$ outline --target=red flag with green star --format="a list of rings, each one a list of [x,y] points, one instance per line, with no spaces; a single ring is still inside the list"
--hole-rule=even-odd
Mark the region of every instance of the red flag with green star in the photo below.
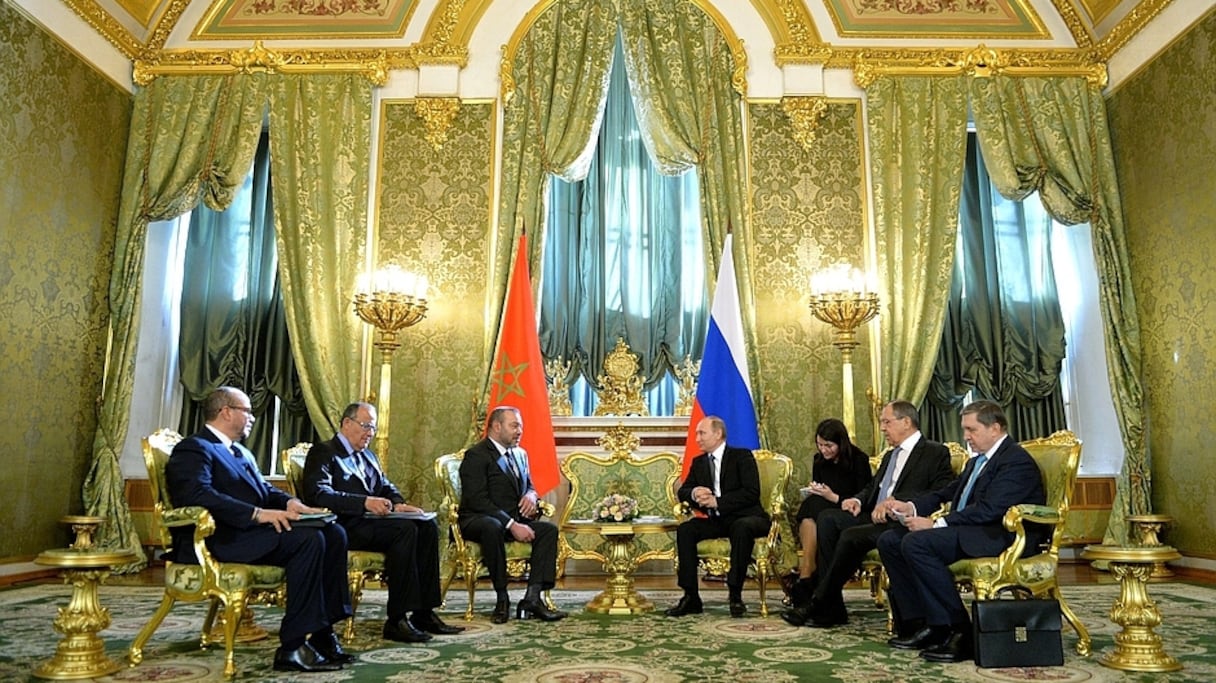
[[[505,405],[518,408],[524,425],[520,446],[526,451],[533,485],[538,494],[542,496],[559,484],[559,471],[547,389],[528,268],[526,234],[520,236],[515,263],[510,280],[497,356],[494,365],[489,405],[490,409]]]

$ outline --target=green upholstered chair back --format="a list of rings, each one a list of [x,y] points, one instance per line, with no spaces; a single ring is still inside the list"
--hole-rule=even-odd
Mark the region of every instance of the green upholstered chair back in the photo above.
[[[311,505],[311,501],[305,500],[302,492],[303,472],[308,453],[312,446],[311,442],[300,442],[289,448],[285,449],[281,452],[281,465],[288,493],[299,498],[307,504]]]

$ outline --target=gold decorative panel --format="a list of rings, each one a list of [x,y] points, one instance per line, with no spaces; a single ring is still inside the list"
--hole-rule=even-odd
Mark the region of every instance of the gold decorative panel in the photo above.
[[[1211,67],[1211,54],[1216,42],[1216,14],[1210,13],[1144,69],[1123,84],[1108,102],[1108,113],[1126,224],[1131,277],[1141,322],[1147,446],[1151,455],[1153,512],[1168,514],[1180,522],[1168,533],[1168,542],[1186,554],[1216,558],[1216,491],[1211,482],[1216,476],[1216,458],[1212,458],[1211,403],[1213,355],[1216,345],[1216,283],[1211,274],[1216,260],[1216,236],[1211,219],[1216,213],[1216,194],[1212,190],[1211,159],[1216,158],[1212,113],[1216,111],[1216,72]]]
[[[1102,22],[1117,7],[1121,4],[1122,0],[1078,0],[1092,23],[1096,25]]]
[[[810,274],[824,264],[841,261],[863,265],[865,225],[865,185],[861,138],[860,101],[828,99],[826,111],[817,124],[815,144],[805,153],[796,142],[797,131],[780,102],[750,104],[752,226],[755,238],[753,254],[758,354],[764,396],[760,397],[769,449],[793,456],[796,480],[809,480],[809,457],[814,451],[814,427],[821,419],[840,416],[842,401],[840,354],[832,345],[832,328],[816,321],[807,308]],[[863,332],[855,366],[855,405],[866,406],[865,390],[872,382],[868,360],[872,340]],[[870,420],[859,418],[854,440],[869,452],[873,440]]]
[[[255,37],[261,39],[296,38],[401,38],[420,0],[215,0],[190,37],[196,40],[226,40]]]
[[[968,0],[964,2],[943,2],[935,0],[823,0],[839,34],[845,37],[964,38],[1002,38],[1047,39],[1051,37],[1028,0]]]
[[[160,4],[159,0],[115,0],[119,6],[146,28],[150,26],[151,20],[156,13],[157,9]]]
[[[393,263],[427,276],[432,294],[426,321],[402,334],[403,345],[394,355],[391,414],[405,417],[394,420],[390,443],[399,444],[389,458],[392,476],[410,499],[432,507],[440,501],[433,484],[433,460],[440,454],[454,452],[467,445],[474,406],[482,385],[489,250],[490,185],[493,162],[495,106],[489,103],[464,101],[452,121],[441,151],[436,151],[427,139],[430,129],[426,120],[420,116],[413,100],[389,100],[382,107],[376,217],[378,263]]]

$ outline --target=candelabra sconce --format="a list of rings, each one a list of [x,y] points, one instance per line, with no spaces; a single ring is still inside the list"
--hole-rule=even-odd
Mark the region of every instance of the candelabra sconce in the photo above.
[[[356,283],[356,292],[353,300],[355,311],[360,318],[380,332],[373,344],[381,353],[379,392],[376,397],[378,408],[378,428],[375,438],[375,448],[381,460],[386,461],[388,457],[388,438],[390,422],[391,376],[392,354],[401,344],[397,333],[416,324],[425,317],[428,307],[427,296],[428,282],[426,277],[407,272],[395,265],[389,265],[373,272],[360,275]]]
[[[874,318],[878,312],[878,296],[866,282],[861,270],[840,264],[828,268],[812,276],[809,306],[812,313],[816,318],[831,325],[835,331],[834,345],[842,352],[842,362],[843,421],[852,436],[856,434],[852,363],[853,350],[858,346],[856,331],[858,327]]]

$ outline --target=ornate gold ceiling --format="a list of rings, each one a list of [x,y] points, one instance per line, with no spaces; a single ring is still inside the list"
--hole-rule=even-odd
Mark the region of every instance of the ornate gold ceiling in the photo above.
[[[132,60],[137,82],[184,67],[229,68],[233,65],[302,68],[324,64],[330,70],[354,63],[382,82],[386,71],[433,63],[467,64],[471,35],[494,3],[525,3],[532,9],[556,0],[439,0],[432,4],[417,0],[41,0],[66,4]],[[987,43],[1001,45],[994,53],[1002,63],[1085,70],[1105,62],[1169,3],[1196,0],[725,0],[749,3],[768,28],[776,47],[772,58],[779,64],[808,63],[834,67],[855,67],[864,61],[892,67],[955,64],[975,59],[970,53]],[[723,7],[724,0],[689,0],[699,5]],[[229,47],[212,47],[221,39]]]

